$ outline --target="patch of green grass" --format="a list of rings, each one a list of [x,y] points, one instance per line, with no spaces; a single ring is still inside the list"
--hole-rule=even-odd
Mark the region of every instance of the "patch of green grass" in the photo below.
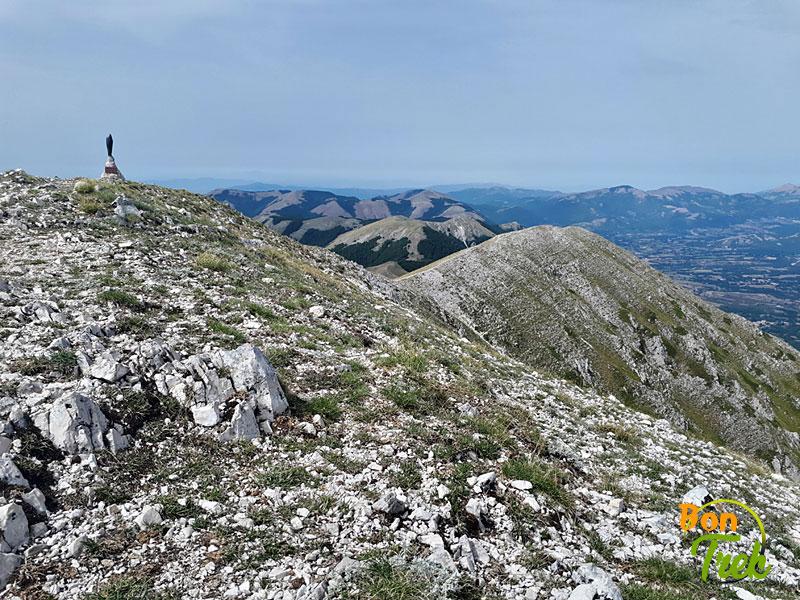
[[[97,213],[102,210],[105,206],[95,198],[90,196],[91,197],[80,197],[78,200],[78,210],[83,213],[93,215]]]
[[[243,304],[244,308],[248,310],[252,315],[260,317],[266,320],[275,320],[281,318],[272,311],[272,310],[265,306],[251,301],[245,301]]]
[[[216,272],[221,273],[225,273],[231,270],[232,266],[228,261],[221,257],[209,252],[204,252],[196,257],[195,262],[196,266]]]
[[[361,592],[357,597],[361,600],[423,600],[433,598],[431,587],[431,583],[417,573],[411,572],[408,568],[395,565],[386,558],[380,558],[371,562],[359,581]]]
[[[120,307],[125,307],[134,310],[141,310],[143,307],[143,303],[135,296],[122,290],[116,289],[109,289],[98,294],[98,300],[101,302],[108,302]]]
[[[541,493],[553,500],[564,508],[571,510],[574,506],[574,499],[565,486],[566,480],[566,475],[557,469],[545,466],[536,461],[520,459],[514,459],[503,464],[502,473],[510,479],[526,480],[533,484],[533,490]]]
[[[368,463],[358,460],[352,459],[339,452],[327,452],[322,456],[338,469],[346,473],[353,475],[362,472],[366,467]]]
[[[405,461],[400,466],[400,471],[392,475],[392,484],[406,491],[418,488],[422,481],[422,476],[420,472],[420,467],[416,463],[416,461]]]
[[[149,336],[153,334],[155,330],[151,321],[145,317],[140,315],[130,315],[117,320],[115,326],[116,330],[120,333],[129,333],[134,335]]]
[[[111,581],[100,587],[96,592],[87,594],[83,600],[177,600],[180,596],[175,592],[170,591],[162,592],[156,592],[153,581],[149,578],[143,577],[126,577]]]
[[[63,376],[68,376],[72,374],[77,365],[77,358],[75,353],[67,351],[58,351],[48,356],[34,357],[27,359],[23,359],[15,365],[16,370],[20,373],[27,376],[35,376],[53,372]]]
[[[512,523],[512,535],[517,539],[521,540],[526,543],[533,542],[533,530],[539,519],[539,515],[530,507],[524,504],[515,496],[509,496],[505,500],[506,513]]]
[[[169,519],[188,518],[195,518],[202,515],[202,511],[191,499],[187,499],[183,505],[173,496],[166,495],[157,497],[156,502],[162,505],[161,515]]]
[[[611,548],[600,536],[595,530],[588,530],[586,533],[588,543],[591,550],[606,560],[611,561],[613,557]]]
[[[83,179],[76,182],[74,186],[74,192],[81,194],[90,194],[94,192],[96,188],[97,182],[93,180],[89,179]]]
[[[311,306],[311,302],[305,298],[297,297],[292,297],[280,301],[281,306],[289,310],[297,311],[309,308]]]
[[[121,394],[113,399],[101,402],[105,414],[115,422],[123,424],[128,432],[136,432],[148,422],[167,417],[175,419],[185,414],[186,410],[172,397],[162,395],[156,392],[147,390],[136,391],[130,388],[121,390]]]
[[[447,405],[447,396],[444,390],[437,384],[428,380],[409,381],[404,385],[395,384],[391,385],[384,390],[384,395],[399,408],[411,413],[424,415],[439,411]]]
[[[622,586],[622,592],[623,600],[687,600],[687,598],[695,598],[695,596],[687,596],[682,593],[677,593],[667,589],[663,589],[641,585],[634,583]]]
[[[276,368],[284,368],[290,366],[294,357],[297,356],[297,352],[292,348],[272,348],[267,350],[267,356],[271,364]]]
[[[404,349],[392,353],[387,356],[380,359],[377,364],[389,367],[400,365],[412,373],[419,374],[426,372],[428,369],[428,361],[425,356],[417,352],[408,349]]]
[[[656,557],[652,557],[635,563],[635,569],[642,577],[652,581],[677,584],[686,583],[693,583],[697,581],[699,577],[697,571],[690,566],[681,564],[673,561],[664,560]]]
[[[246,342],[247,338],[244,333],[233,327],[219,320],[212,318],[207,318],[207,327],[213,332],[232,337],[239,344]]]
[[[288,466],[284,467],[276,467],[263,472],[256,475],[256,479],[259,484],[269,487],[290,488],[299,487],[304,484],[309,484],[314,482],[315,478],[307,471],[303,468],[298,466]]]
[[[356,403],[365,399],[369,394],[369,388],[366,382],[368,375],[368,371],[366,367],[356,362],[347,363],[349,368],[343,371],[338,378],[338,386],[343,389],[346,396],[347,401],[351,403]]]
[[[480,459],[491,460],[495,460],[501,455],[502,449],[501,445],[491,437],[479,434],[465,434],[458,435],[453,439],[448,442],[444,442],[436,447],[435,452],[438,457],[449,460],[462,460],[471,452]]]
[[[637,432],[622,425],[615,423],[605,423],[597,426],[596,430],[600,433],[611,433],[619,441],[626,444],[635,445],[641,445],[641,438]]]
[[[307,401],[303,408],[304,412],[311,414],[318,414],[328,421],[336,421],[340,419],[342,414],[342,410],[339,404],[339,400],[337,394],[328,394],[328,395],[317,397]]]

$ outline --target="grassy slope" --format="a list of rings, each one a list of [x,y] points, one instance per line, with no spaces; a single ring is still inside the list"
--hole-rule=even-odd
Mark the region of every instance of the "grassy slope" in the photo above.
[[[763,333],[742,318],[725,314],[604,239],[577,228],[560,229],[546,227],[505,234],[404,277],[404,286],[426,291],[447,310],[471,324],[480,333],[531,364],[613,393],[637,406],[680,421],[684,416],[689,427],[709,438],[770,459],[776,443],[796,461],[797,449],[779,430],[800,431],[800,411],[796,403],[800,393],[800,355],[788,345]],[[585,356],[589,361],[589,377],[579,363]],[[753,417],[767,410],[768,417]]]

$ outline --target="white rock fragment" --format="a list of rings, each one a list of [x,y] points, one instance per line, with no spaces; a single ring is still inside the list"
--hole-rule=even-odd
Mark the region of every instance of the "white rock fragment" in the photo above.
[[[9,456],[0,456],[0,480],[7,485],[27,488],[31,487],[29,483],[22,474]]]
[[[34,420],[37,426],[52,441],[55,446],[68,453],[91,452],[96,449],[103,449],[105,445],[104,434],[108,428],[108,422],[105,416],[92,399],[78,392],[73,392],[65,397],[55,400],[49,412]]]
[[[325,307],[319,305],[316,305],[309,307],[308,312],[311,317],[319,319],[325,316],[326,312]]]
[[[217,515],[222,514],[223,510],[223,506],[218,502],[205,499],[198,499],[197,503],[204,511],[213,515]]]
[[[689,503],[694,504],[697,506],[701,506],[707,502],[711,501],[713,499],[705,486],[698,485],[687,492],[682,499],[682,503]]]
[[[613,517],[617,517],[626,510],[626,506],[624,500],[617,498],[612,498],[609,502],[605,508],[606,513]]]
[[[2,536],[2,542],[0,542],[0,552],[6,552],[15,550],[29,541],[28,521],[23,510],[19,504],[14,503],[10,503],[0,507],[0,533]]]
[[[522,491],[527,491],[532,489],[533,485],[530,481],[524,480],[513,480],[509,482],[510,487]]]
[[[182,361],[174,361],[164,367],[155,377],[156,385],[160,392],[171,396],[190,409],[195,423],[208,427],[216,425],[220,422],[224,404],[238,396],[239,402],[230,426],[222,436],[226,439],[253,439],[254,435],[253,420],[261,433],[271,434],[271,423],[275,417],[288,409],[288,403],[278,380],[276,371],[262,352],[252,344],[245,344],[231,351],[217,350],[192,356]]]
[[[621,592],[619,588],[608,573],[599,567],[593,564],[588,563],[580,566],[577,571],[572,574],[572,580],[579,584],[572,592],[569,597],[569,600],[623,600]]]
[[[118,354],[111,351],[107,351],[95,357],[88,368],[88,375],[94,378],[111,383],[117,382],[130,372],[128,367],[118,362]]]
[[[17,554],[1,552],[0,555],[0,590],[4,589],[13,573],[23,562],[23,558]]]
[[[391,517],[398,517],[403,515],[407,509],[405,502],[399,498],[393,493],[388,493],[372,505],[373,509],[386,514]]]
[[[135,522],[140,529],[144,530],[161,524],[163,520],[159,508],[154,505],[146,505],[143,509],[137,517],[136,516]]]
[[[22,500],[34,509],[37,513],[47,515],[46,500],[44,495],[38,488],[34,488],[28,492],[27,492],[22,495]]]

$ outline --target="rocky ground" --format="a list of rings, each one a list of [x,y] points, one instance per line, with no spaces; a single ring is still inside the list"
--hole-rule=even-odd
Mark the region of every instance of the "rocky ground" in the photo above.
[[[391,284],[326,251],[298,245],[204,197],[139,184],[37,179],[15,170],[0,176],[0,476],[2,480],[0,574],[7,598],[198,598],[353,599],[470,598],[634,599],[796,597],[800,575],[800,502],[797,485],[760,464],[674,430],[668,423],[633,411],[617,400],[538,373],[479,340],[462,338]],[[690,498],[725,497],[747,501],[765,520],[772,573],[764,582],[700,582],[699,567],[677,525],[677,504],[688,494]],[[748,541],[757,533],[741,522]]]

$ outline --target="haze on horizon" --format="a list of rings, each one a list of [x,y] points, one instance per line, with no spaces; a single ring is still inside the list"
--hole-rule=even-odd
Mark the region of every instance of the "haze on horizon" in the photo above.
[[[627,0],[493,1],[489,0],[378,2],[363,0],[275,0],[262,2],[202,0],[64,3],[53,0],[0,0],[0,170],[19,167],[39,175],[99,175],[104,159],[104,136],[111,130],[120,169],[132,179],[219,177],[338,186],[393,186],[495,181],[513,185],[569,190],[624,184],[648,189],[666,185],[692,184],[733,191],[755,191],[800,179],[798,162],[800,71],[800,3],[790,1],[706,0],[635,1]]]

